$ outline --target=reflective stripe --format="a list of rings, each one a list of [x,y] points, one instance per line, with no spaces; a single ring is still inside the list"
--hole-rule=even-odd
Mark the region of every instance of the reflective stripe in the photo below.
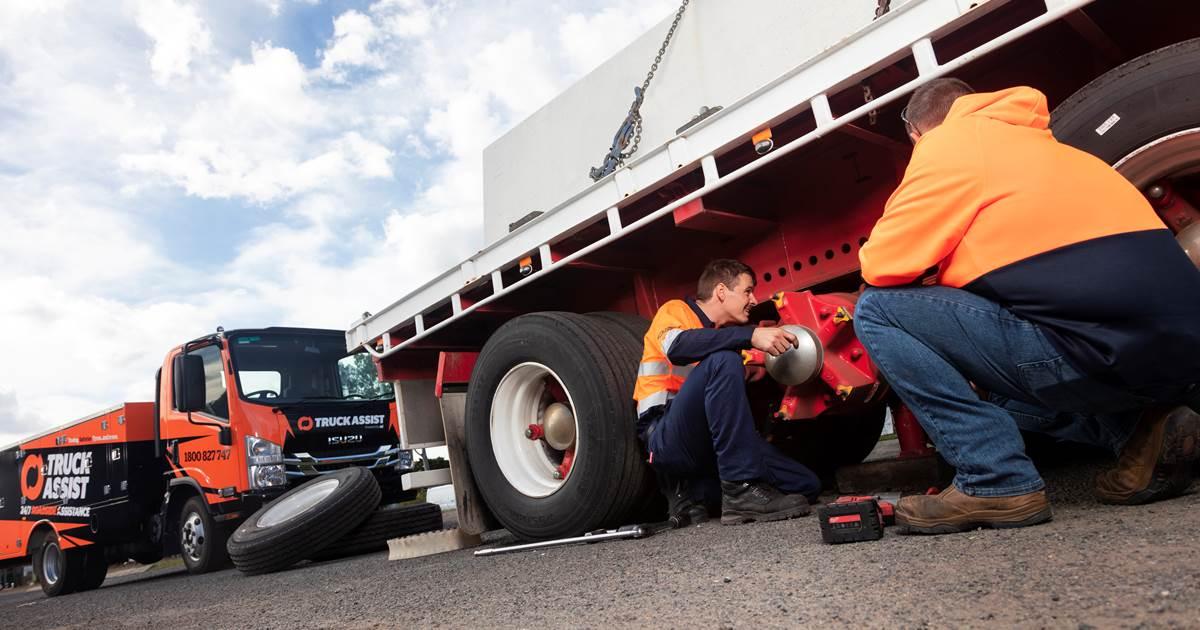
[[[661,346],[663,354],[669,356],[670,349],[672,345],[677,338],[683,331],[679,329],[671,329],[664,334]]]
[[[639,416],[646,411],[654,407],[665,404],[672,396],[666,390],[657,392],[651,394],[639,401],[637,407],[637,412]]]
[[[686,379],[690,374],[695,367],[692,365],[688,365],[686,366],[671,366],[671,375]]]
[[[671,373],[671,366],[666,361],[648,361],[640,363],[638,371],[638,377],[651,376],[663,376]]]

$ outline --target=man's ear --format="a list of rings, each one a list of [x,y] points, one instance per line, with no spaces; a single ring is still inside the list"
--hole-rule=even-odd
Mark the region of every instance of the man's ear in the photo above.
[[[718,283],[713,290],[713,297],[717,299],[718,302],[722,302],[725,300],[727,287],[722,283]]]

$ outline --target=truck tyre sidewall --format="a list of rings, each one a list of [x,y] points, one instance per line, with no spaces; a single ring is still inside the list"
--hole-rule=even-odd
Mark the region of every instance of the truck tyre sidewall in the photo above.
[[[93,545],[82,550],[84,558],[82,579],[78,591],[85,591],[99,588],[106,578],[108,567],[107,556],[103,547],[99,545]]]
[[[512,319],[493,335],[482,351],[468,387],[466,417],[467,452],[478,489],[494,515],[509,531],[521,539],[534,540],[576,534],[599,527],[619,524],[642,498],[645,464],[634,432],[635,420],[632,392],[639,357],[628,333],[598,323],[585,316],[566,313],[536,313]],[[514,367],[529,363],[544,366],[556,376],[569,397],[576,420],[576,457],[568,475],[550,495],[537,497],[521,492],[504,475],[491,442],[492,409],[499,384]]]
[[[180,513],[178,532],[181,556],[188,571],[193,574],[201,574],[221,569],[227,565],[228,559],[225,549],[225,535],[223,530],[219,528],[211,516],[204,500],[199,497],[189,497]]]
[[[1141,147],[1173,133],[1200,127],[1200,39],[1192,39],[1149,53],[1113,69],[1085,86],[1056,108],[1051,117],[1051,129],[1059,141],[1088,152],[1112,165]]]
[[[365,468],[352,467],[319,476],[281,495],[252,515],[233,532],[227,544],[230,557],[240,572],[250,575],[282,570],[319,553],[329,545],[353,530],[379,507],[381,492],[373,474]]]

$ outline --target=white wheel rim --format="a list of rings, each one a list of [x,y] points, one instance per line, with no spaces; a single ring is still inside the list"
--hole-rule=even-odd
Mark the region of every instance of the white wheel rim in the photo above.
[[[267,507],[256,523],[256,528],[269,528],[291,520],[310,509],[324,500],[335,491],[340,484],[339,478],[328,478],[305,484],[292,493],[275,501]]]
[[[43,575],[48,585],[53,585],[58,583],[61,574],[62,552],[59,546],[55,543],[50,543],[45,549],[43,553]]]
[[[1192,128],[1167,135],[1136,149],[1115,164],[1114,168],[1139,188],[1143,188],[1165,177],[1177,177],[1194,172],[1200,168],[1200,128]]]
[[[526,362],[513,367],[500,381],[492,400],[490,419],[490,435],[493,452],[500,471],[508,482],[521,494],[534,498],[542,498],[553,494],[566,483],[583,454],[578,444],[579,420],[569,392],[559,377],[548,367],[536,362]],[[547,406],[554,402],[565,402],[575,417],[575,433],[577,437],[573,464],[562,479],[554,478],[564,453],[552,448],[542,440],[531,440],[524,435],[531,423],[539,422]],[[546,385],[547,379],[553,379],[567,396],[567,401],[556,401],[548,395]]]

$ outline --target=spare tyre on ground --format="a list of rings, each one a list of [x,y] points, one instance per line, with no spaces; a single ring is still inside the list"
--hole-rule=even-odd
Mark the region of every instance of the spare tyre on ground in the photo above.
[[[285,493],[254,514],[238,527],[229,539],[227,548],[234,565],[245,574],[258,574],[282,570],[314,555],[353,530],[367,519],[379,505],[381,491],[371,472],[363,468],[351,467],[323,475]]]
[[[387,540],[442,529],[443,525],[442,512],[440,507],[431,503],[419,502],[417,503],[384,505],[366,518],[364,522],[347,534],[329,545],[313,556],[313,560],[327,560],[387,549]]]

